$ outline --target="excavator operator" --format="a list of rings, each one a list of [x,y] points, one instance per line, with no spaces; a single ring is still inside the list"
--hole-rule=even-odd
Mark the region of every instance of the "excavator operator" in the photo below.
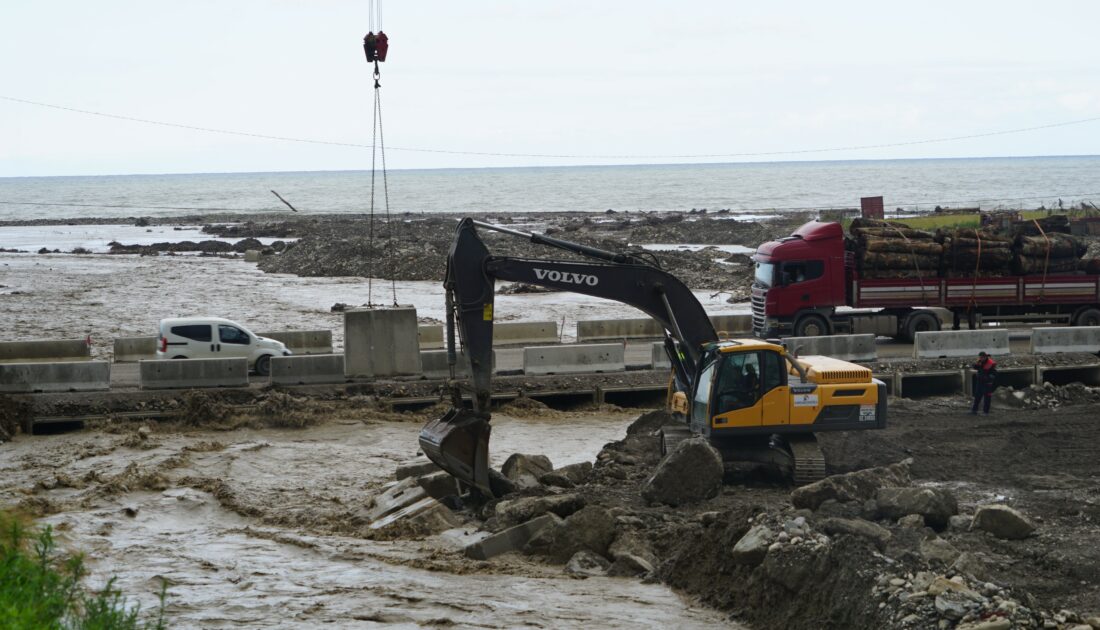
[[[723,370],[719,373],[718,393],[716,414],[721,414],[726,412],[753,406],[760,397],[760,382],[756,367],[749,359],[756,359],[756,354],[746,354],[738,356],[732,356],[727,359]]]

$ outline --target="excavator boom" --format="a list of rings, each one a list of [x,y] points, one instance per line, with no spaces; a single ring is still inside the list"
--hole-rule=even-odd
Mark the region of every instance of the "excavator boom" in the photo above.
[[[717,335],[702,305],[682,282],[638,255],[612,252],[536,234],[530,234],[465,218],[460,222],[449,255],[444,286],[447,294],[448,360],[453,367],[457,361],[455,326],[470,364],[473,410],[466,409],[453,383],[453,407],[446,415],[427,424],[420,433],[420,445],[429,458],[458,479],[493,497],[488,468],[488,457],[495,280],[520,282],[611,299],[639,309],[661,323],[666,332],[665,346],[672,364],[678,389],[689,390],[705,345],[717,340]],[[477,227],[498,231],[591,258],[598,262],[492,256],[477,232]]]

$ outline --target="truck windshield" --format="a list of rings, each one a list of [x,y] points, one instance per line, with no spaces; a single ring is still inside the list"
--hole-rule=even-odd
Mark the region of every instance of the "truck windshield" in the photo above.
[[[774,280],[775,272],[775,264],[759,262],[756,264],[755,275],[755,283],[764,288],[771,288]]]

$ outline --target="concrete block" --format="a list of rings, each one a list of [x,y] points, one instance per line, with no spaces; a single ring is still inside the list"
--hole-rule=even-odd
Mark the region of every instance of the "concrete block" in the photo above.
[[[0,364],[0,392],[7,393],[61,392],[107,390],[110,386],[110,363],[105,361],[87,361],[85,362],[66,362],[4,363]]]
[[[345,369],[345,357],[341,354],[316,354],[312,355],[277,356],[271,358],[271,383],[277,385],[340,383],[346,382]]]
[[[157,337],[124,337],[114,339],[113,346],[113,359],[114,363],[131,362],[155,359],[157,346]]]
[[[224,359],[145,360],[139,361],[140,384],[142,389],[170,389],[216,387],[248,387],[248,361],[245,357]]]
[[[394,307],[389,308],[361,309],[346,311],[344,315],[345,331],[345,368],[347,376],[358,377],[388,377],[406,375],[419,375],[422,370],[418,339],[418,328],[415,307]]]
[[[425,496],[418,501],[406,506],[371,523],[369,529],[378,530],[396,526],[400,526],[403,532],[413,532],[423,534],[432,534],[441,532],[461,525],[461,520],[445,506],[433,498]]]
[[[914,358],[931,358],[976,357],[981,350],[993,355],[1005,355],[1010,354],[1008,330],[995,330],[928,331],[916,333],[914,344]]]
[[[261,255],[260,250],[246,250],[244,253],[244,258],[245,262],[259,262]]]
[[[445,348],[444,328],[442,325],[435,324],[431,325],[418,325],[419,348],[422,350]]]
[[[799,356],[812,355],[820,355],[847,361],[874,361],[878,357],[875,342],[875,336],[871,334],[858,334],[856,335],[841,335],[806,337],[792,337],[784,340],[786,347],[796,352]]]
[[[396,470],[395,477],[399,482],[410,477],[417,477],[434,473],[442,470],[434,463],[426,458],[420,458],[405,462],[398,465]]]
[[[716,315],[710,316],[711,321],[716,331],[720,336],[731,337],[736,336],[751,335],[752,331],[752,316],[749,314],[732,314],[728,315]]]
[[[652,369],[671,369],[671,362],[665,348],[665,344],[663,341],[652,344],[651,351],[651,363]]]
[[[660,338],[664,336],[663,328],[653,318],[638,318],[634,319],[594,320],[577,321],[577,342],[584,343],[601,340],[618,339],[647,339]]]
[[[332,339],[332,332],[328,330],[313,330],[293,331],[258,332],[257,335],[282,342],[293,352],[297,355],[306,354],[333,354]]]
[[[944,371],[912,372],[901,372],[896,375],[894,395],[907,398],[915,398],[935,396],[948,396],[964,392],[965,370],[946,370]]]
[[[425,475],[416,478],[417,484],[433,499],[440,500],[445,497],[458,494],[459,490],[458,484],[455,478],[445,471],[440,471]]]
[[[998,367],[997,372],[995,386],[998,389],[1005,387],[1016,389],[1025,388],[1036,382],[1036,366],[1026,366],[1024,367]],[[963,375],[963,382],[964,394],[972,397],[975,371],[971,369],[966,369]]]
[[[546,527],[562,519],[554,514],[546,514],[504,530],[467,546],[464,550],[464,554],[471,559],[480,560],[487,560],[505,553],[522,550],[531,539]]]
[[[523,360],[524,372],[529,375],[609,372],[625,371],[625,347],[621,342],[608,344],[596,344],[529,347],[524,349]]]
[[[419,486],[415,478],[409,477],[398,482],[380,494],[376,496],[373,507],[368,511],[367,515],[370,520],[374,521],[428,497],[427,493]]]
[[[91,360],[90,347],[83,338],[71,340],[39,340],[0,342],[0,362],[28,363],[41,361],[50,362]]]
[[[1075,352],[1100,353],[1100,327],[1081,327],[1052,327],[1036,328],[1032,329],[1030,352],[1034,354]]]
[[[1100,386],[1100,364],[1084,365],[1046,366],[1036,365],[1036,384],[1041,384],[1049,382],[1055,385],[1066,385],[1072,383],[1079,383],[1089,386]]]
[[[560,338],[558,332],[557,321],[543,321],[541,322],[511,322],[495,323],[493,327],[494,345],[515,345],[536,344],[557,343]]]
[[[446,379],[450,377],[449,367],[447,361],[447,350],[421,350],[421,356],[422,372],[425,378],[432,379]],[[469,360],[465,353],[460,351],[457,356],[456,369],[456,378],[469,378]],[[496,367],[496,353],[495,349],[492,353],[491,370]]]

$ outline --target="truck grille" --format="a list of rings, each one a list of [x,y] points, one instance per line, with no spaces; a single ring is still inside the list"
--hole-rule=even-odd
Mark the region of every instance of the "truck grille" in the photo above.
[[[752,321],[753,327],[753,331],[758,335],[764,334],[766,325],[765,316],[766,290],[760,289],[754,287],[751,292]]]

